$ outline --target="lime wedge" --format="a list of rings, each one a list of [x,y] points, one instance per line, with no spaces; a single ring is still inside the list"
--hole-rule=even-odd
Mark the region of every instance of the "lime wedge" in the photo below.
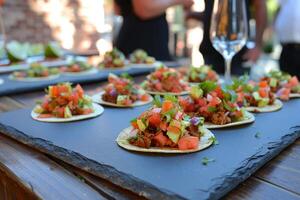
[[[58,43],[54,42],[52,42],[48,43],[45,47],[45,56],[51,58],[57,58],[62,56],[63,54],[62,50]]]
[[[7,53],[7,55],[8,59],[12,62],[17,62],[25,60],[27,57],[27,49],[23,47],[23,45],[15,41],[11,41],[13,42],[8,43],[6,47]]]

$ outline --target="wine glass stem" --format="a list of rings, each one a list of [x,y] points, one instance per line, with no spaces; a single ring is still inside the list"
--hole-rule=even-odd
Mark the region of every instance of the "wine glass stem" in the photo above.
[[[225,59],[225,82],[229,84],[230,84],[231,80],[231,66],[232,58],[229,58]]]

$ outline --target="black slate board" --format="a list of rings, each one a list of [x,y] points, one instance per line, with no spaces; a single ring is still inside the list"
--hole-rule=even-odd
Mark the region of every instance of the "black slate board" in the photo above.
[[[119,75],[123,73],[127,73],[133,76],[141,75],[150,73],[155,70],[152,68],[129,68],[128,70],[124,69],[108,70],[100,70],[94,74],[83,75],[77,76],[70,76],[62,74],[59,78],[50,80],[36,81],[32,82],[18,81],[8,79],[9,74],[1,74],[0,79],[4,79],[4,83],[0,85],[0,96],[8,95],[13,94],[29,92],[40,90],[42,90],[48,86],[54,84],[67,81],[75,84],[78,83],[88,83],[100,81],[107,81],[107,77],[110,72]],[[162,62],[166,65],[170,67],[179,67],[179,63],[175,62]]]
[[[41,90],[52,84],[55,84],[61,82],[66,82],[66,81],[74,83],[87,83],[99,81],[107,81],[107,77],[110,72],[119,75],[122,73],[126,72],[132,76],[145,74],[150,72],[154,69],[147,69],[143,68],[139,69],[132,69],[134,68],[127,70],[112,70],[114,71],[107,70],[103,70],[98,72],[94,74],[75,76],[70,76],[64,75],[62,74],[59,78],[50,80],[37,81],[31,82],[19,81],[11,80],[9,79],[7,74],[0,75],[0,78],[4,80],[4,83],[0,85],[0,96],[4,96],[5,95],[21,93],[34,91]]]
[[[287,146],[300,137],[300,119],[299,115],[300,105],[300,100],[296,99],[285,103],[283,109],[277,112],[260,114],[256,114],[256,120],[253,124],[219,130],[213,130],[220,144],[200,152],[182,155],[173,155],[151,154],[130,152],[121,148],[116,144],[115,139],[121,130],[129,126],[129,120],[140,114],[147,106],[130,109],[124,109],[106,108],[103,114],[99,117],[78,122],[66,123],[45,123],[32,120],[30,116],[31,109],[24,109],[5,113],[0,115],[0,132],[21,142],[87,171],[150,199],[216,199],[221,197],[247,178],[265,163],[276,155]],[[203,157],[212,158],[216,161],[204,166],[201,162]]]

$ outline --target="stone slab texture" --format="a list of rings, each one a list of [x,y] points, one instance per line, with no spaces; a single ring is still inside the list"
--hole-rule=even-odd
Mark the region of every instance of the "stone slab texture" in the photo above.
[[[150,199],[217,199],[221,197],[247,178],[259,168],[300,136],[300,118],[298,113],[300,108],[300,99],[295,99],[285,103],[283,108],[279,112],[255,114],[256,121],[252,124],[231,128],[212,130],[220,143],[198,153],[178,155],[168,155],[130,152],[119,147],[115,141],[116,137],[122,129],[128,127],[131,119],[136,117],[148,107],[146,106],[124,109],[110,108],[106,107],[104,113],[97,118],[68,123],[46,123],[35,121],[30,117],[31,109],[24,109],[0,114],[0,132],[40,151],[58,158],[72,165],[87,171],[95,175],[110,181],[115,184]],[[204,157],[216,160],[205,165],[201,164]]]

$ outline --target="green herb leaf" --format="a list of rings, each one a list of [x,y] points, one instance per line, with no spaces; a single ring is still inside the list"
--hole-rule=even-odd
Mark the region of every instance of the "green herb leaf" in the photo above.
[[[232,107],[228,105],[226,101],[223,101],[224,108],[229,111],[232,112],[233,112],[237,109],[234,107]]]
[[[174,103],[177,103],[178,101],[177,97],[176,97],[173,95],[165,95],[164,98],[164,100],[168,100]]]
[[[209,138],[209,141],[212,141],[214,145],[218,145],[219,143],[217,139],[215,139],[217,138],[213,136]]]
[[[155,95],[153,101],[153,105],[155,105],[157,107],[161,107],[162,106],[161,99],[159,95]]]
[[[215,162],[215,159],[210,159],[206,157],[202,158],[202,164],[205,165],[206,165],[211,162]]]
[[[204,92],[206,94],[216,89],[217,87],[217,83],[216,83],[212,81],[207,81],[200,83],[199,86]]]
[[[258,132],[255,134],[255,138],[259,139],[260,137],[261,139],[261,134],[262,133]]]
[[[215,107],[209,106],[207,110],[210,112],[216,112],[217,110],[217,108]]]
[[[133,80],[133,78],[127,73],[123,73],[119,76],[122,78],[124,78],[129,80]]]
[[[130,121],[132,124],[132,122],[136,122],[137,120],[137,118],[135,118]]]

